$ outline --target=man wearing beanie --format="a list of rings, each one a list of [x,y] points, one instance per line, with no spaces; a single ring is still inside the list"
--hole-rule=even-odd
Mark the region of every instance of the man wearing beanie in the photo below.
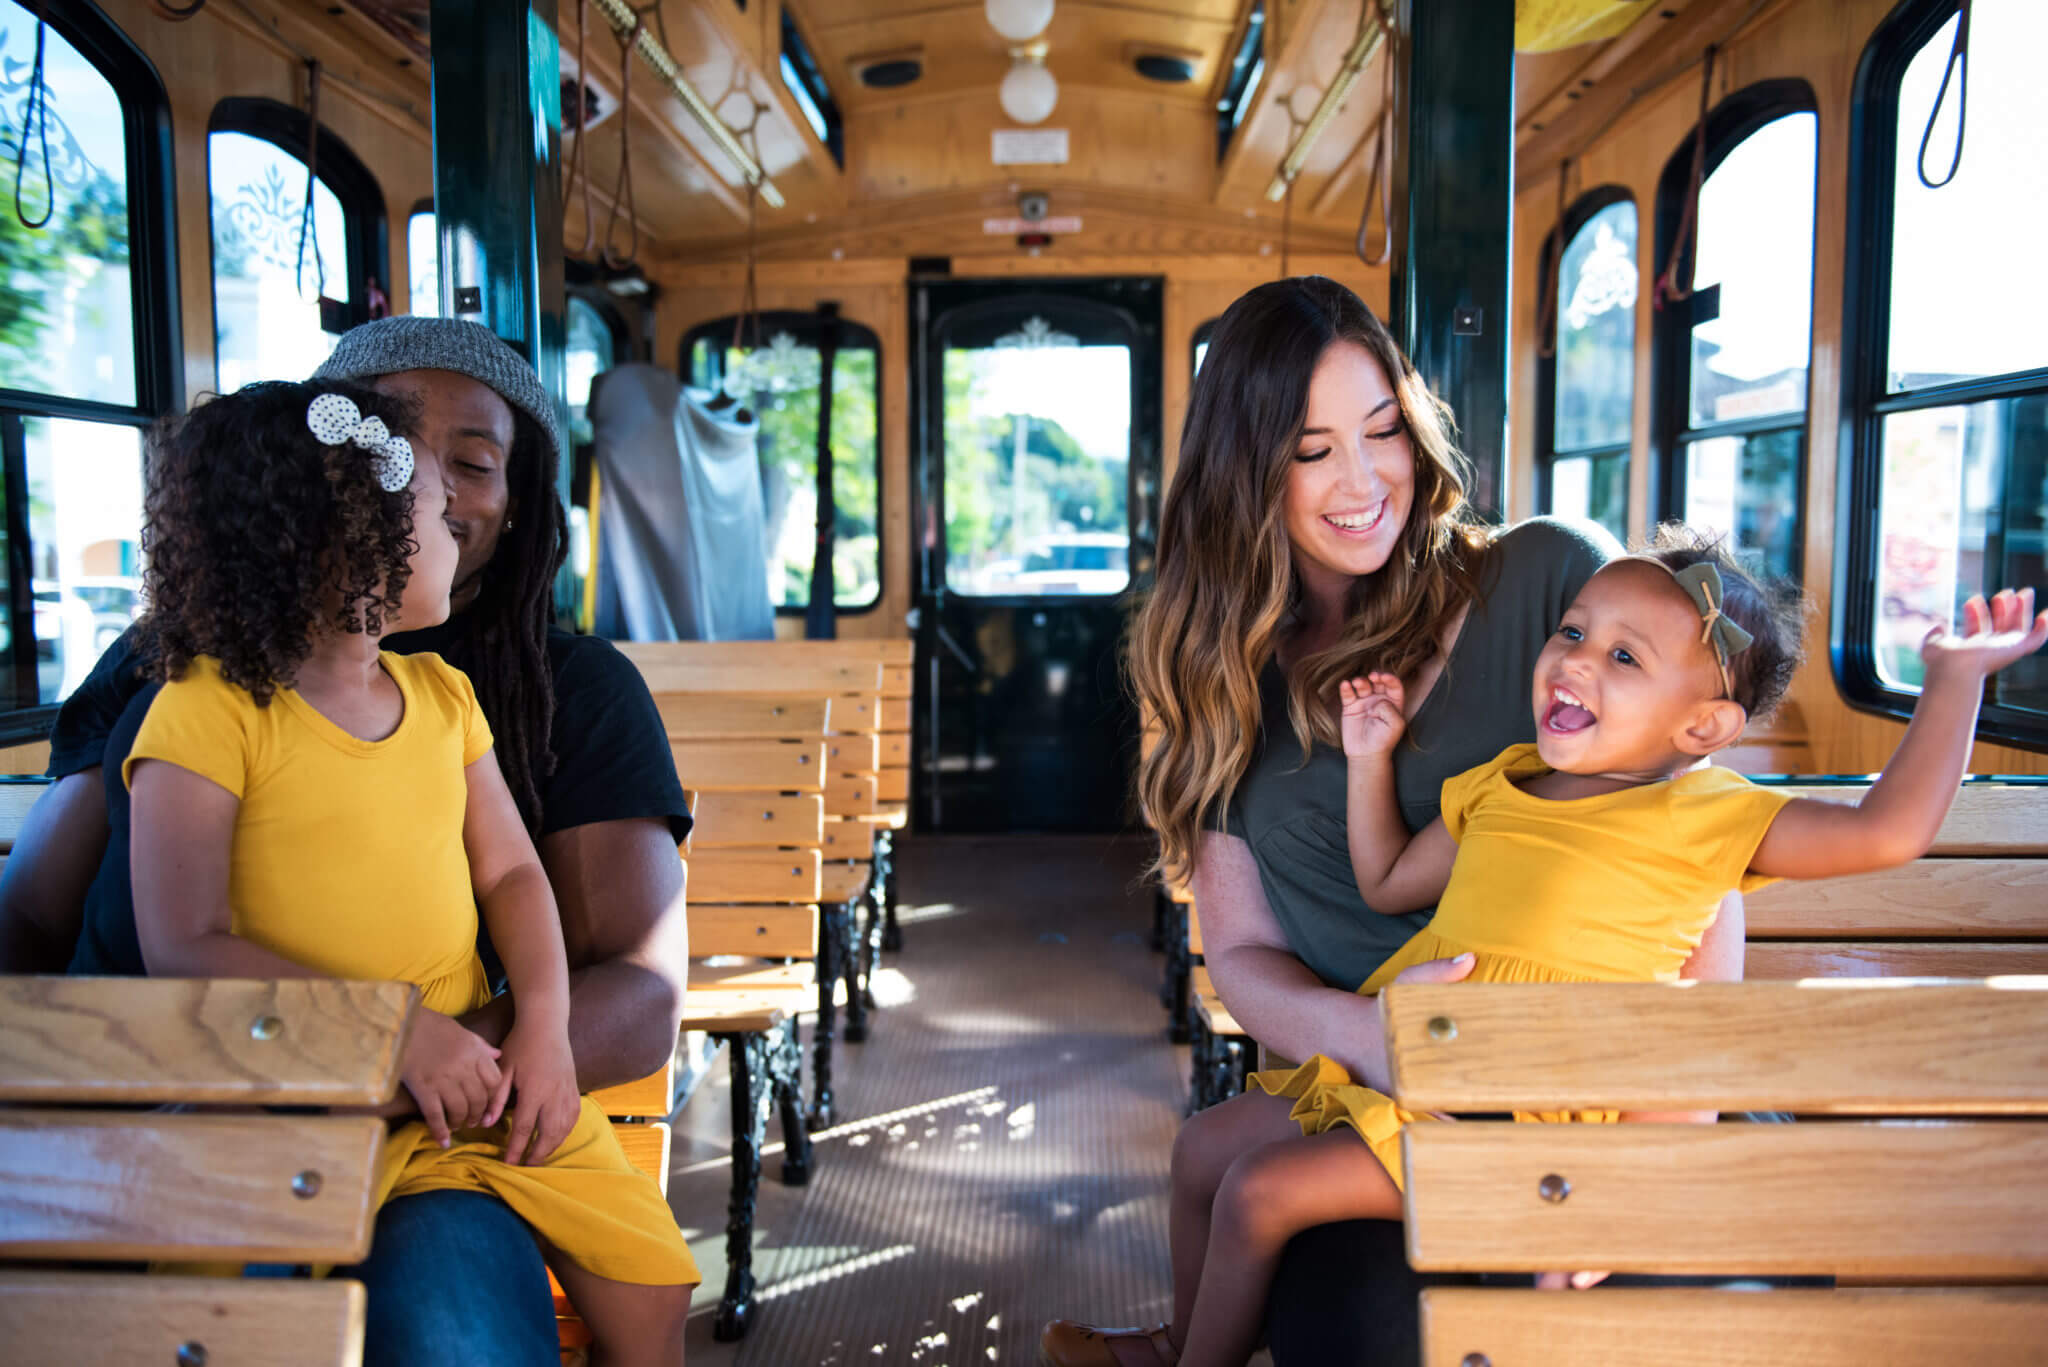
[[[447,624],[386,638],[386,650],[437,653],[469,674],[497,742],[499,761],[545,866],[559,906],[572,973],[570,1035],[582,1090],[643,1077],[665,1063],[676,1042],[687,963],[683,868],[676,852],[691,823],[658,713],[636,670],[607,642],[552,627],[552,584],[567,550],[566,520],[556,491],[562,444],[554,405],[529,363],[483,326],[459,320],[394,316],[351,329],[311,378],[364,383],[412,398],[420,407],[414,449],[442,470],[459,558]],[[61,710],[51,737],[50,788],[25,823],[0,890],[0,971],[142,975],[128,868],[128,794],[116,775],[157,689],[138,672],[132,632],[113,644]],[[364,1364],[555,1365],[560,1360],[544,1265],[528,1228],[494,1196],[444,1190],[397,1199],[378,1212],[370,1260],[349,1272],[369,1289]],[[513,1002],[504,994],[463,1022],[496,1045],[510,1026]],[[479,945],[497,982],[497,961],[485,939]]]

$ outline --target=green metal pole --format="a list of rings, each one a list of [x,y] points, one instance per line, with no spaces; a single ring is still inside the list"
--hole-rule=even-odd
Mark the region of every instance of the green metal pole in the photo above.
[[[562,249],[560,63],[554,0],[431,0],[433,143],[442,313],[483,323],[533,363],[556,404],[559,423],[566,434],[565,299]],[[557,614],[573,613],[579,594],[567,568],[556,586]],[[560,496],[569,503],[571,463],[565,450],[558,474]]]
[[[1396,128],[1392,199],[1400,207],[1393,241],[1391,329],[1429,385],[1451,405],[1460,425],[1461,445],[1475,467],[1472,501],[1490,519],[1502,515],[1505,462],[1513,177],[1513,0],[1399,0],[1396,99]]]

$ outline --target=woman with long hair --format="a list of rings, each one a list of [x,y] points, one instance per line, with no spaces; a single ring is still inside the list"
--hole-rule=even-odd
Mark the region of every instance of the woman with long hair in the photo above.
[[[1163,506],[1155,586],[1134,626],[1128,666],[1141,706],[1161,735],[1140,769],[1139,797],[1160,842],[1157,873],[1193,885],[1210,975],[1239,1023],[1272,1054],[1295,1060],[1322,1054],[1382,1091],[1389,1085],[1376,1004],[1354,990],[1429,919],[1430,910],[1382,916],[1360,900],[1345,840],[1346,767],[1338,739],[1338,683],[1376,670],[1404,681],[1408,737],[1394,761],[1400,818],[1413,831],[1436,819],[1442,782],[1533,736],[1526,691],[1537,656],[1568,602],[1616,548],[1602,534],[1542,518],[1500,531],[1472,517],[1450,415],[1363,301],[1338,282],[1311,276],[1271,282],[1244,294],[1219,321],[1191,392],[1178,466]],[[1277,1273],[1266,1322],[1276,1362],[1311,1362],[1340,1342],[1362,1362],[1397,1361],[1414,1338],[1414,1283],[1401,1257],[1398,1224],[1357,1220],[1296,1238]],[[1164,1325],[1119,1331],[1056,1320],[1041,1343],[1049,1364],[1173,1362],[1180,1347]],[[1402,981],[1456,981],[1471,969],[1469,960],[1418,964]],[[1208,1209],[1185,1209],[1177,1186],[1171,1219],[1207,1223]],[[1700,953],[1727,954],[1727,915]],[[1177,1295],[1174,1324],[1189,1322]]]

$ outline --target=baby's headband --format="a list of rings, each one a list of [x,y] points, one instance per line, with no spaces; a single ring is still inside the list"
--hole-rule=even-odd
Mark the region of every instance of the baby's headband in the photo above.
[[[349,397],[337,393],[323,393],[312,399],[307,412],[307,424],[316,439],[327,445],[353,444],[372,452],[372,468],[380,486],[385,492],[398,493],[410,484],[415,468],[415,457],[410,443],[405,437],[392,434],[382,419],[375,416],[366,417]]]
[[[1701,642],[1713,648],[1726,696],[1732,701],[1734,692],[1730,659],[1753,644],[1753,636],[1724,613],[1725,591],[1718,567],[1710,561],[1704,561],[1679,569],[1673,569],[1662,560],[1646,555],[1627,557],[1664,569],[1685,592],[1701,615],[1703,622]]]

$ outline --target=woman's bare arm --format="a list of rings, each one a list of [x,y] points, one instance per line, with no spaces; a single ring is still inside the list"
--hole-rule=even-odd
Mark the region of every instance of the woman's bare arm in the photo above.
[[[1216,831],[1202,834],[1192,884],[1202,928],[1205,958],[1217,990],[1253,1039],[1289,1059],[1302,1060],[1319,1053],[1341,1064],[1355,1077],[1382,1091],[1390,1087],[1380,1015],[1376,1001],[1326,986],[1292,950],[1265,896],[1252,853],[1244,840]],[[1456,981],[1469,972],[1469,964],[1443,961],[1409,970],[1402,981]]]

